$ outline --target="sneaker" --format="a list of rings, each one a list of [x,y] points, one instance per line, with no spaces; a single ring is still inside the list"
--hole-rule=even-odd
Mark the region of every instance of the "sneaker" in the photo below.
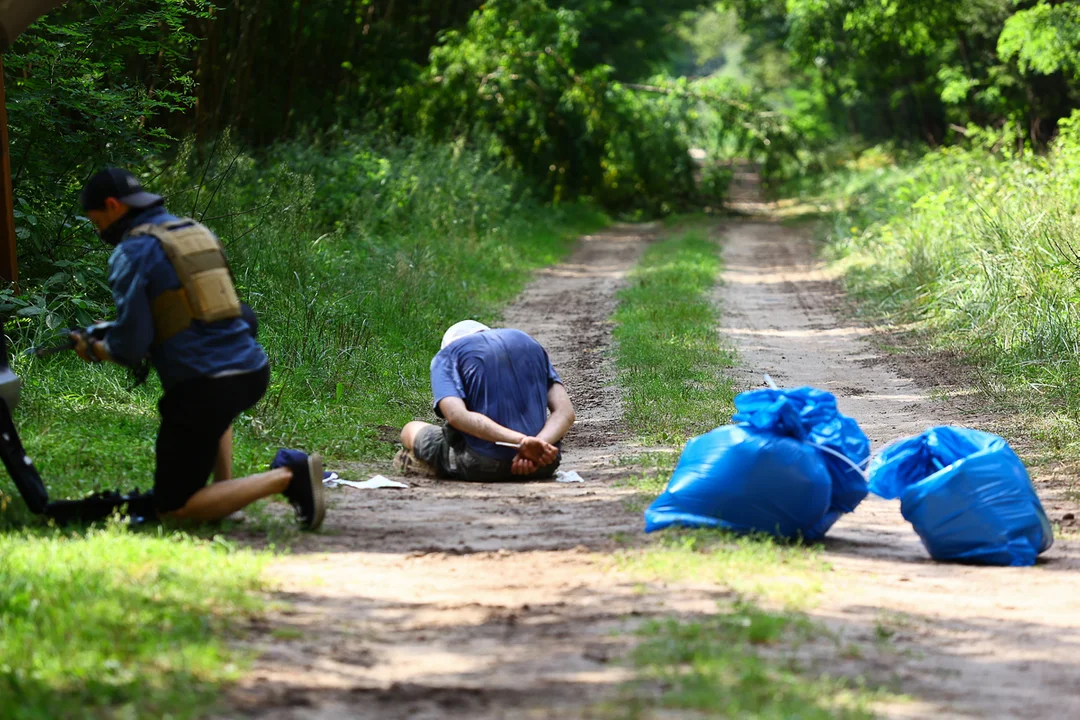
[[[283,449],[279,451],[270,468],[289,467],[292,471],[293,477],[283,494],[294,507],[298,521],[302,528],[308,530],[317,530],[322,524],[325,514],[325,504],[322,461],[320,455],[308,455],[300,451]]]
[[[432,465],[419,459],[409,449],[401,448],[393,459],[393,466],[396,472],[404,476],[408,476],[412,475],[433,478],[437,478],[437,471]]]

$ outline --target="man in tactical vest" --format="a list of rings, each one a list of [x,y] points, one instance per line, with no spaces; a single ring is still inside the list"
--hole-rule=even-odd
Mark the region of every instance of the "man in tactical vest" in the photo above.
[[[246,321],[220,241],[203,224],[169,215],[160,196],[146,192],[134,174],[110,167],[93,176],[81,193],[80,203],[105,243],[116,248],[109,261],[109,279],[118,315],[102,340],[72,333],[78,355],[88,362],[110,361],[135,368],[148,354],[166,391],[158,403],[161,419],[156,445],[154,500],[160,516],[198,522],[218,521],[262,498],[281,492],[291,502],[304,529],[318,529],[325,514],[321,458],[289,450],[267,473],[232,479],[232,423],[238,415],[254,406],[263,397],[269,382],[268,359],[253,334],[253,322]],[[215,483],[206,485],[212,471]]]

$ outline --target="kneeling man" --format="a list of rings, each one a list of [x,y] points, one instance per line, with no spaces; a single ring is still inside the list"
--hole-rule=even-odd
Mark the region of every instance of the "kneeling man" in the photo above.
[[[404,474],[418,473],[442,478],[481,482],[552,478],[561,460],[559,444],[575,420],[572,403],[544,348],[526,333],[512,329],[492,329],[476,321],[466,320],[453,325],[443,336],[441,349],[430,364],[435,413],[447,421],[442,427],[422,422],[407,423],[400,436],[404,447],[395,458],[395,468]]]

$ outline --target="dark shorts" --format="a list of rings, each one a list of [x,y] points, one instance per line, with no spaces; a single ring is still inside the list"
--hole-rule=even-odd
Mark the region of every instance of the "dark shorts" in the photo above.
[[[269,381],[269,367],[258,371],[216,378],[197,378],[181,382],[167,391],[158,404],[161,422],[156,444],[156,466],[154,486],[155,503],[159,512],[166,513],[181,509],[193,495],[205,486],[215,465],[221,437],[240,414],[254,406],[265,394]]]
[[[550,479],[555,473],[561,462],[561,455],[553,463],[525,476],[514,475],[511,470],[511,462],[488,457],[475,452],[466,443],[464,435],[447,424],[441,427],[431,426],[423,429],[415,436],[413,452],[417,458],[433,466],[440,478],[461,480],[473,482],[500,482]]]

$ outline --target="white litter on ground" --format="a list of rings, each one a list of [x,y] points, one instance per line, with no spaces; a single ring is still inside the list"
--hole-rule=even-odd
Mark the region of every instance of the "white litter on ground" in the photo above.
[[[562,483],[583,483],[585,479],[581,477],[577,471],[573,471],[565,472],[560,470],[556,472],[556,481]]]
[[[374,476],[368,480],[362,482],[352,481],[341,479],[335,473],[331,473],[331,477],[324,478],[324,485],[329,488],[335,488],[339,486],[347,486],[355,489],[364,490],[387,488],[407,489],[409,485],[399,482],[391,480],[381,475]]]

